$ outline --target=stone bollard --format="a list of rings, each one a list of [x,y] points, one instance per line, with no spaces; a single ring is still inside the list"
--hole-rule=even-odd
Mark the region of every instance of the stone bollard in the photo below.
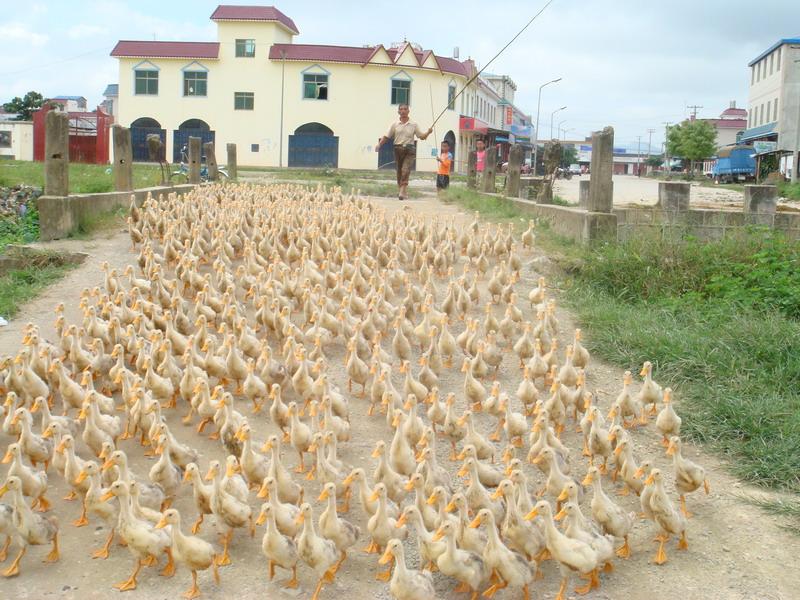
[[[506,180],[506,196],[513,198],[519,197],[520,191],[520,180],[522,163],[524,159],[525,152],[522,146],[516,144],[510,149]]]
[[[496,175],[497,153],[496,147],[492,146],[485,150],[485,160],[484,169],[482,177],[482,191],[489,193],[496,193],[495,180]]]
[[[131,138],[131,132],[129,128],[116,124],[112,126],[114,164],[113,168],[114,182],[114,189],[117,191],[133,191],[132,147]]]
[[[474,150],[469,152],[468,156],[467,179],[467,187],[470,189],[477,189],[477,151]]]
[[[215,153],[214,142],[206,142],[203,147],[206,159],[207,173],[208,180],[215,181],[218,179],[218,168]]]
[[[237,178],[237,147],[235,143],[228,143],[226,147],[227,153],[227,170],[229,177],[229,179],[234,180]]]
[[[613,204],[613,153],[614,131],[613,127],[606,127],[601,131],[592,133],[592,154],[590,166],[590,189],[587,208],[589,212],[611,213]]]
[[[188,178],[190,184],[199,184],[201,179],[200,175],[201,167],[201,138],[195,137],[189,137],[188,144]]]
[[[580,180],[579,183],[579,207],[583,209],[587,209],[589,204],[590,184],[591,184],[590,180]]]
[[[744,201],[743,212],[753,214],[773,214],[776,212],[777,198],[777,187],[773,185],[744,185]]]
[[[67,113],[53,110],[47,113],[45,117],[45,179],[44,196],[67,196],[69,192],[69,118]]]
[[[684,212],[689,210],[691,185],[686,182],[659,182],[658,191],[658,205],[662,210]]]

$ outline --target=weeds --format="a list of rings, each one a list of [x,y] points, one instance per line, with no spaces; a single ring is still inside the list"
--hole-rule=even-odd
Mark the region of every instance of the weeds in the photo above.
[[[98,232],[107,230],[122,225],[127,212],[126,208],[118,208],[118,209],[110,211],[81,215],[77,225],[69,235],[68,237],[75,239],[87,239]]]
[[[113,172],[110,166],[78,163],[69,163],[69,184],[71,193],[96,193],[113,191]],[[20,161],[1,161],[0,166],[0,185],[9,186],[20,184],[25,184],[40,188],[44,188],[44,163],[40,162]],[[161,173],[157,164],[133,164],[134,186],[138,188],[159,185],[161,181]]]
[[[0,218],[0,252],[3,252],[6,246],[10,244],[26,244],[34,241],[39,238],[39,214],[35,202],[29,202],[27,205],[27,211],[24,217],[20,218],[14,216],[4,217]]]
[[[741,496],[745,501],[766,511],[787,518],[790,523],[782,528],[793,533],[800,535],[800,502],[791,500],[757,498],[752,496]]]
[[[8,319],[14,316],[18,311],[20,306],[36,296],[43,289],[65,275],[70,269],[74,268],[75,264],[62,264],[64,265],[32,266],[25,269],[11,271],[7,275],[0,277],[0,315]]]
[[[480,212],[484,217],[496,220],[502,220],[519,219],[524,216],[523,212],[511,201],[502,197],[484,194],[475,191],[467,188],[459,187],[451,187],[447,191],[443,199],[447,202],[455,202],[460,204],[469,210]]]

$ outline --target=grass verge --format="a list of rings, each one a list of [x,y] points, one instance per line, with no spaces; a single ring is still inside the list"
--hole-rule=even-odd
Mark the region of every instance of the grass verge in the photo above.
[[[524,220],[524,213],[512,202],[502,197],[483,194],[464,187],[451,187],[443,197],[443,201],[457,203],[469,210],[480,212],[485,218],[504,221],[515,220]]]
[[[17,313],[20,306],[34,298],[45,288],[61,278],[76,265],[72,264],[61,264],[59,265],[33,266],[18,270],[13,270],[0,278],[0,315],[7,319],[14,317]]]
[[[71,193],[91,193],[110,192],[114,190],[113,174],[110,165],[101,165],[70,163],[69,168],[69,183]],[[27,161],[18,161],[0,161],[0,187],[4,187],[25,184],[40,188],[44,188],[44,163]],[[158,165],[140,164],[134,164],[133,169],[134,188],[139,188],[159,185],[161,181],[161,173]]]
[[[742,496],[743,500],[766,511],[779,516],[785,517],[787,521],[783,528],[797,535],[800,535],[800,501],[786,500],[779,499],[775,500],[762,498],[757,498],[750,496]]]
[[[24,217],[20,219],[14,216],[8,216],[0,218],[0,253],[2,253],[9,244],[26,244],[34,241],[39,238],[39,216],[35,201],[27,204],[28,209]]]
[[[791,200],[800,200],[800,182],[795,183],[793,184],[789,182],[783,182],[778,185],[779,192],[781,196]]]

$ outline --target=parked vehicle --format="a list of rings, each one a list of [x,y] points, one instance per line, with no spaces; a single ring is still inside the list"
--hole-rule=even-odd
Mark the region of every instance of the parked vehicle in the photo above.
[[[181,149],[181,162],[178,169],[172,172],[170,176],[170,181],[175,184],[180,184],[187,183],[189,178],[188,153],[188,148],[184,145]],[[209,182],[208,169],[204,154],[201,158],[201,163],[200,176],[202,182]],[[225,166],[218,166],[218,180],[225,181],[230,178]]]
[[[581,173],[581,168],[579,164],[575,163],[574,163],[570,165],[568,169],[570,174],[575,175],[580,175]]]
[[[743,181],[754,179],[756,174],[756,164],[753,146],[738,145],[723,147],[718,153],[717,158],[711,172],[711,176],[716,183],[730,183],[736,181]]]

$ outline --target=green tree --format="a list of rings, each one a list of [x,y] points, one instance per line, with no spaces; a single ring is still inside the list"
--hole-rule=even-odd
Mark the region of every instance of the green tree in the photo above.
[[[671,156],[682,158],[691,162],[691,171],[694,171],[695,162],[713,156],[716,150],[716,130],[709,122],[701,120],[688,120],[669,128],[667,136],[667,151]]]
[[[658,155],[656,156],[649,156],[645,161],[645,165],[655,168],[660,167],[664,162],[664,155]]]
[[[562,148],[562,155],[560,165],[563,168],[567,168],[569,165],[578,163],[578,153],[575,147],[571,145],[563,145]]]
[[[42,107],[46,101],[42,94],[35,91],[29,91],[23,98],[15,97],[10,101],[3,104],[3,108],[6,112],[13,113],[17,113],[16,120],[23,120],[28,121],[32,119],[33,112]]]

